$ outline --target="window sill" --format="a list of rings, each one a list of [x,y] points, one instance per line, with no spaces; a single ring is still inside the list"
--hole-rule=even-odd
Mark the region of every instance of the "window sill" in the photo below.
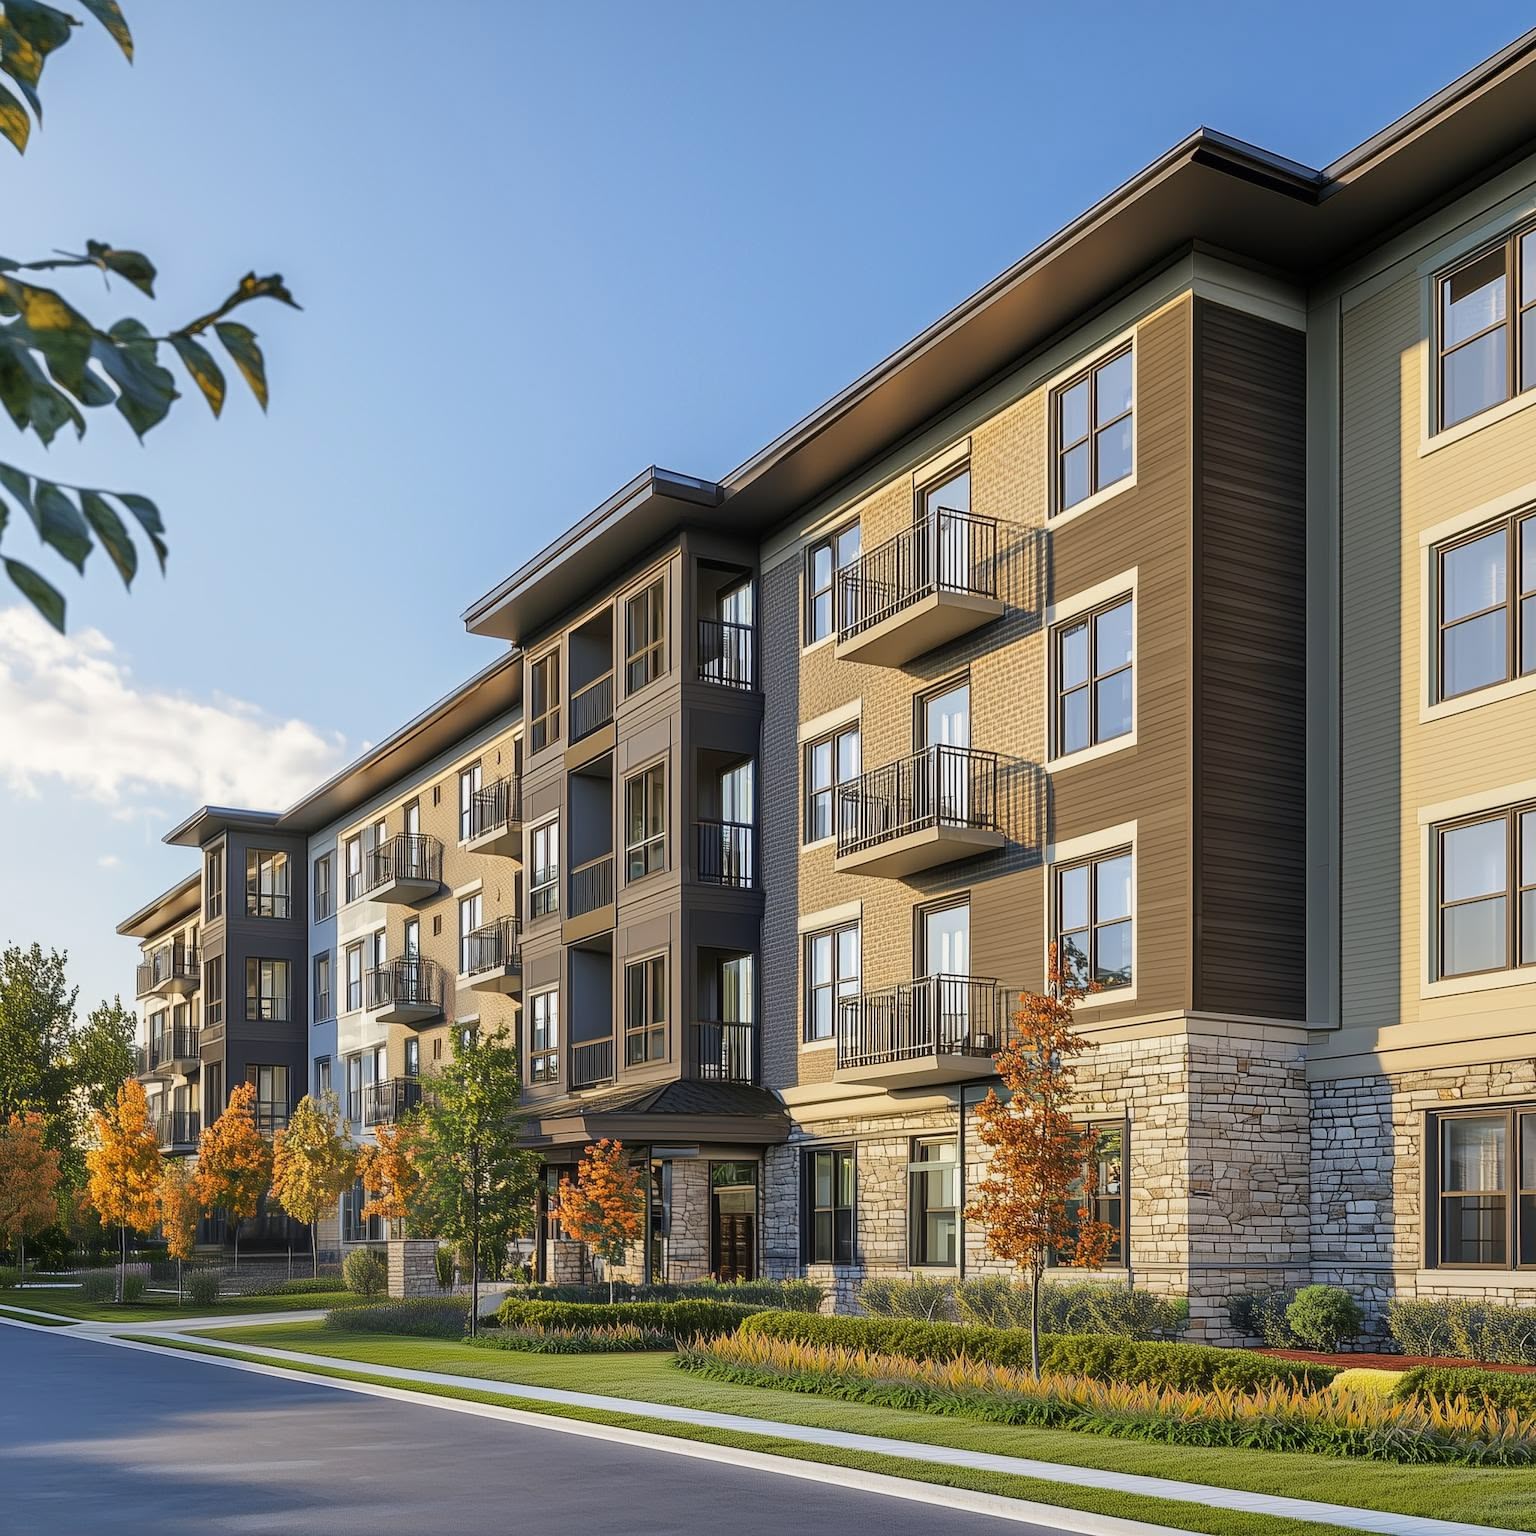
[[[1450,446],[1527,409],[1536,404],[1536,388],[1528,388],[1517,395],[1455,425],[1441,430],[1421,440],[1418,451],[1419,457],[1424,457]]]
[[[1137,728],[1133,725],[1131,731],[1125,734],[1080,750],[1048,759],[1045,766],[1048,773],[1056,773],[1112,755],[1118,752],[1134,748],[1137,744]]]
[[[834,847],[836,840],[835,836],[829,836],[800,844],[800,853],[804,854],[816,850]]]
[[[1078,518],[1096,510],[1123,493],[1137,487],[1138,470],[1134,467],[1129,475],[1069,508],[1051,513],[1046,525],[1047,531],[1066,526]]]
[[[836,637],[836,631],[834,630],[828,634],[808,643],[802,643],[800,650],[801,657],[822,649],[835,643]]]
[[[836,1041],[830,1038],[823,1040],[802,1040],[799,1047],[803,1051],[813,1051],[820,1052],[835,1047]]]
[[[1075,1004],[1075,1009],[1079,1011],[1133,1002],[1137,1001],[1137,989],[1134,981],[1130,986],[1116,988],[1097,993],[1088,993],[1079,998]]]
[[[1419,718],[1421,723],[1429,723],[1468,712],[1472,710],[1536,692],[1536,674],[1529,674],[1422,707]]]
[[[1429,1285],[1453,1283],[1464,1288],[1479,1286],[1489,1289],[1507,1289],[1514,1286],[1528,1289],[1536,1280],[1536,1271],[1531,1268],[1441,1265],[1417,1270],[1414,1277],[1418,1285]]]
[[[1420,999],[1427,1000],[1460,996],[1519,986],[1536,986],[1536,965],[1527,965],[1522,967],[1458,977],[1446,978],[1421,984]]]

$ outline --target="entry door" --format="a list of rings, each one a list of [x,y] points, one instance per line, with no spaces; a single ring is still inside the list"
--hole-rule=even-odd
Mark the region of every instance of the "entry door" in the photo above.
[[[929,984],[920,994],[931,1017],[926,1022],[935,1050],[956,1050],[970,1043],[971,1005],[968,902],[927,911],[923,917],[923,964]]]
[[[711,1165],[711,1272],[721,1281],[747,1281],[756,1277],[757,1165],[750,1163],[729,1163]]]
[[[969,686],[968,680],[924,700],[922,717],[923,747],[928,749],[926,757],[920,760],[928,780],[926,802],[936,816],[947,823],[969,824],[972,802],[969,759],[965,751],[970,744]]]
[[[931,559],[935,568],[937,585],[942,588],[970,590],[975,584],[971,571],[970,524],[969,516],[971,497],[970,471],[968,466],[955,474],[925,489],[922,496],[921,515],[928,519],[928,551],[923,558]]]
[[[718,616],[721,622],[749,626],[754,622],[753,586],[751,580],[745,580],[720,592],[718,599]]]

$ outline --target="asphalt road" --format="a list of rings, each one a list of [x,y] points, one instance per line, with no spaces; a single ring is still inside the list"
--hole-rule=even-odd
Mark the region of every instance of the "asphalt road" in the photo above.
[[[783,1536],[783,1532],[879,1532],[881,1536],[965,1536],[969,1533],[1043,1532],[1045,1528],[797,1479],[216,1367],[188,1359],[124,1349],[61,1331],[36,1332],[0,1325],[0,1530],[8,1536],[85,1536],[281,1532],[294,1536],[525,1535],[530,1531],[588,1536]]]

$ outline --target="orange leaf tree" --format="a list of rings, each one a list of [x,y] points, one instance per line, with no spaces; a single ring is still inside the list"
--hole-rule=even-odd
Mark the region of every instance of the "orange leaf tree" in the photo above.
[[[201,1212],[194,1185],[194,1177],[184,1159],[175,1158],[165,1161],[159,1191],[160,1226],[166,1241],[168,1254],[178,1261],[178,1302],[181,1298],[181,1263],[194,1258],[197,1228]]]
[[[411,1236],[416,1197],[421,1184],[421,1176],[415,1160],[418,1132],[412,1119],[408,1116],[392,1124],[383,1122],[375,1128],[375,1144],[359,1149],[358,1173],[365,1190],[371,1197],[358,1213],[363,1221],[379,1218],[391,1224],[398,1223]]]
[[[233,1224],[236,1263],[240,1222],[255,1216],[272,1180],[272,1151],[254,1123],[255,1085],[247,1081],[236,1085],[222,1114],[201,1132],[194,1189],[203,1210],[223,1209]]]
[[[1039,1287],[1048,1259],[1088,1268],[1101,1267],[1110,1247],[1112,1228],[1092,1216],[1096,1169],[1096,1133],[1072,1116],[1077,1074],[1073,1059],[1093,1047],[1073,1030],[1073,1011],[1082,991],[1064,982],[1052,952],[1049,994],[1024,993],[1007,1045],[993,1059],[1010,1096],[1005,1101],[992,1089],[975,1111],[978,1138],[991,1155],[986,1172],[964,1214],[984,1228],[988,1252],[1027,1271],[1030,1281],[1032,1371],[1039,1375]]]
[[[25,1272],[25,1240],[58,1219],[58,1188],[60,1180],[60,1159],[58,1151],[44,1142],[45,1119],[40,1113],[11,1114],[8,1124],[0,1128],[0,1235],[19,1250],[20,1269]]]
[[[605,1138],[587,1147],[578,1165],[576,1182],[561,1178],[555,1213],[563,1230],[574,1240],[584,1243],[594,1257],[602,1259],[608,1280],[611,1303],[614,1295],[613,1266],[622,1261],[627,1247],[642,1238],[646,1198],[639,1168],[629,1161],[619,1140]]]
[[[152,1230],[160,1217],[158,1195],[161,1173],[160,1141],[150,1120],[144,1090],[135,1078],[124,1079],[114,1104],[94,1115],[96,1145],[86,1153],[88,1199],[106,1225],[118,1225],[120,1237],[118,1300],[122,1299],[126,1259],[126,1232],[130,1227],[143,1234]]]

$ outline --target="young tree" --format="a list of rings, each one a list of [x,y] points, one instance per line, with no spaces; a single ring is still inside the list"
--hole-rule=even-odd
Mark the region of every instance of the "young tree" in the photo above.
[[[470,1034],[465,1044],[456,1043],[452,1060],[428,1079],[418,1113],[411,1159],[421,1179],[417,1201],[424,1224],[438,1236],[469,1251],[471,1273],[471,1334],[478,1331],[479,1277],[482,1251],[493,1250],[504,1256],[511,1239],[531,1229],[537,1161],[518,1144],[522,1121],[518,1110],[520,1089],[517,1054],[503,1031],[485,1038]]]
[[[19,1249],[19,1267],[25,1276],[26,1238],[43,1230],[58,1219],[58,1190],[60,1179],[59,1153],[43,1141],[43,1117],[35,1112],[22,1115],[13,1114],[6,1126],[0,1128],[0,1234]]]
[[[646,1196],[639,1169],[627,1158],[621,1141],[604,1138],[594,1145],[588,1145],[578,1165],[576,1182],[561,1178],[555,1213],[563,1230],[574,1240],[584,1243],[593,1257],[602,1259],[612,1304],[614,1297],[613,1267],[622,1261],[627,1247],[643,1237]]]
[[[272,1191],[278,1203],[290,1215],[309,1226],[312,1251],[312,1273],[318,1274],[317,1225],[320,1215],[334,1208],[342,1193],[352,1184],[357,1168],[357,1151],[352,1141],[349,1126],[341,1117],[339,1100],[333,1091],[328,1091],[317,1101],[306,1094],[295,1108],[286,1129],[279,1131],[274,1140],[272,1159]]]
[[[1093,1269],[1102,1265],[1111,1241],[1111,1227],[1091,1216],[1096,1177],[1096,1134],[1071,1116],[1077,1078],[1073,1059],[1093,1047],[1073,1030],[1073,1011],[1082,991],[1064,982],[1052,951],[1049,994],[1024,994],[1007,1044],[993,1060],[1011,1097],[1004,1102],[993,1089],[975,1111],[978,1138],[991,1154],[987,1171],[964,1215],[984,1227],[988,1252],[1027,1271],[1030,1282],[1032,1372],[1039,1376],[1039,1288],[1047,1262],[1054,1254],[1065,1263]]]
[[[358,1213],[363,1220],[380,1219],[391,1224],[398,1223],[407,1235],[415,1235],[421,1176],[415,1161],[419,1132],[413,1118],[409,1115],[391,1124],[384,1123],[375,1127],[375,1144],[358,1149],[358,1176],[370,1198]]]
[[[113,1106],[95,1113],[96,1144],[86,1155],[89,1200],[105,1224],[118,1226],[120,1243],[118,1301],[123,1300],[123,1281],[126,1270],[126,1232],[130,1227],[141,1234],[151,1231],[158,1219],[161,1164],[158,1136],[150,1121],[144,1090],[135,1078],[123,1081]]]
[[[194,1187],[201,1207],[208,1212],[222,1207],[234,1225],[235,1262],[238,1266],[239,1223],[256,1215],[272,1181],[272,1149],[254,1126],[255,1085],[246,1081],[237,1085],[230,1095],[227,1106],[214,1122],[201,1130]]]
[[[159,1210],[161,1230],[166,1240],[168,1253],[178,1261],[178,1303],[182,1298],[182,1265],[194,1257],[197,1227],[201,1213],[194,1185],[193,1176],[184,1158],[174,1158],[165,1160],[159,1191]]]

